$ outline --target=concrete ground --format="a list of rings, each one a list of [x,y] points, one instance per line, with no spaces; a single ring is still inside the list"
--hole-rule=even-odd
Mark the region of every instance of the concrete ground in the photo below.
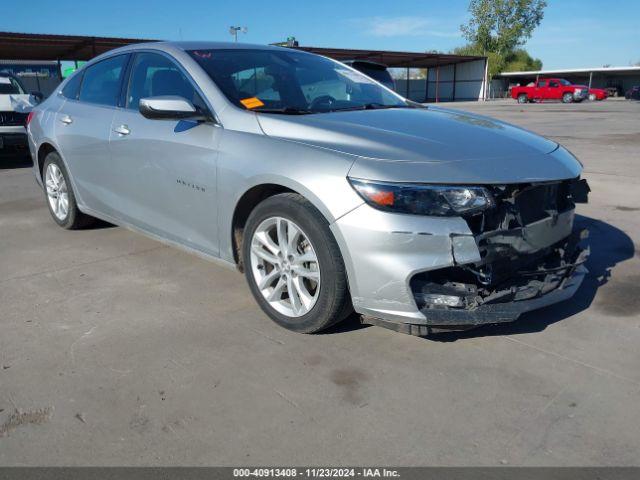
[[[450,105],[510,121],[563,143],[581,159],[593,191],[589,205],[579,205],[580,222],[592,229],[590,275],[574,300],[529,314],[514,324],[422,339],[374,327],[360,327],[355,318],[327,334],[312,336],[289,333],[269,321],[255,305],[242,276],[118,227],[69,232],[54,225],[26,162],[0,160],[0,434],[0,465],[272,465],[276,464],[353,465],[640,465],[640,162],[640,102],[607,100],[599,103],[519,105],[512,101]]]

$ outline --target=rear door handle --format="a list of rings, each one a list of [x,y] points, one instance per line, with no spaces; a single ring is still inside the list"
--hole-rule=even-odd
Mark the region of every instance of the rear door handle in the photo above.
[[[72,123],[73,123],[73,119],[68,115],[64,115],[60,117],[60,120],[63,124],[68,125]]]
[[[131,131],[128,127],[128,126],[123,124],[113,129],[113,131],[121,135],[128,135],[132,132]]]

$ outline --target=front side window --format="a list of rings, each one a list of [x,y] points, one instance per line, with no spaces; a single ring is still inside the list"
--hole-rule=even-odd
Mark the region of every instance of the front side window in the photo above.
[[[557,88],[559,86],[557,82],[553,81],[550,81],[550,82],[549,86],[555,88]]]
[[[400,97],[383,88],[366,76],[339,63],[320,56],[300,52],[281,50],[235,50],[197,50],[188,52],[208,74],[228,99],[238,107],[270,113],[316,113],[345,110],[376,108],[393,108],[408,107],[407,103]]]
[[[120,55],[99,62],[86,68],[80,89],[79,100],[85,102],[108,106],[116,106],[119,95],[122,76],[125,69],[127,59],[127,55]]]
[[[0,94],[24,94],[25,92],[21,85],[14,78],[10,77],[6,77],[2,76],[0,79]]]
[[[204,102],[191,83],[174,62],[162,55],[153,53],[141,53],[136,55],[132,68],[127,93],[126,108],[138,110],[140,99],[149,97],[162,96],[178,96],[189,100],[193,105],[202,109],[206,109]]]

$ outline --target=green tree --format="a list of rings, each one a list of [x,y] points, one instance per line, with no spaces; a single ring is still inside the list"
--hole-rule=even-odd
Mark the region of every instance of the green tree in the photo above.
[[[542,68],[542,61],[532,58],[524,49],[520,48],[531,36],[533,31],[541,22],[547,2],[543,0],[470,0],[469,9],[472,18],[465,24],[460,27],[464,37],[469,41],[467,45],[454,49],[453,53],[463,55],[479,55],[488,57],[490,79],[502,71],[533,70],[538,70]]]
[[[533,31],[540,23],[543,18],[546,0],[471,0],[469,5],[470,19],[465,25],[461,25],[461,29],[464,36],[471,44],[479,47],[483,53],[493,52],[501,55],[505,55],[522,45],[530,38]]]
[[[510,72],[517,71],[533,71],[542,69],[542,61],[539,59],[531,57],[527,51],[523,49],[517,49],[505,56],[505,63],[502,71]]]

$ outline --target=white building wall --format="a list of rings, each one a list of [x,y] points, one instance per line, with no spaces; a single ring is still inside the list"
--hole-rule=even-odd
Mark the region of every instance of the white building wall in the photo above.
[[[409,79],[407,88],[407,78],[395,78],[395,90],[401,95],[418,102],[435,102],[482,100],[487,99],[488,89],[486,81],[486,61],[482,59],[457,64],[434,67],[427,70],[427,79]]]

